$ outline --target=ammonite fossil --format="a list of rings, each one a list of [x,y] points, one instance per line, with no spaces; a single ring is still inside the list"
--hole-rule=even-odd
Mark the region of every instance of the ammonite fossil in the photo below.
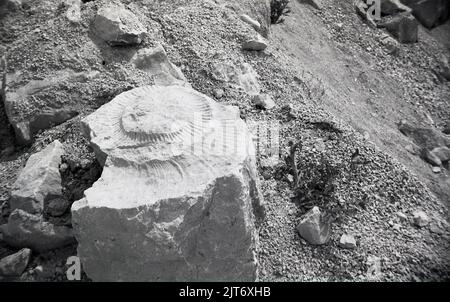
[[[251,139],[244,122],[240,119],[238,110],[234,107],[220,105],[206,96],[190,88],[175,86],[164,87],[156,86],[144,86],[121,94],[88,117],[83,122],[89,134],[92,144],[107,157],[105,170],[100,180],[85,194],[96,194],[96,201],[111,204],[125,200],[145,203],[158,198],[175,196],[187,190],[195,190],[203,186],[218,175],[225,175],[226,171],[237,168],[233,163],[240,162],[254,152],[252,145],[248,143]],[[106,190],[108,194],[100,194]]]

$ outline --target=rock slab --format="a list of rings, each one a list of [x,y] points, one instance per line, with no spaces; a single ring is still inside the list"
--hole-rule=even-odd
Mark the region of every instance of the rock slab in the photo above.
[[[42,216],[33,215],[19,209],[15,209],[11,214],[8,220],[8,223],[0,226],[0,231],[3,235],[3,239],[8,245],[19,248],[30,248],[35,251],[42,252],[62,247],[74,243],[75,241],[72,233],[72,229],[62,226],[56,226],[43,220]]]
[[[30,249],[25,248],[21,250],[0,260],[0,276],[15,277],[22,275],[28,264],[30,259],[31,253]]]
[[[111,3],[100,8],[98,11],[94,21],[94,28],[96,33],[111,46],[134,45],[140,44],[146,33],[145,27],[141,24],[136,15],[126,8],[121,4]]]
[[[255,281],[258,267],[255,251],[258,242],[257,219],[262,217],[263,211],[256,173],[255,151],[251,137],[245,124],[239,117],[239,109],[221,105],[190,88],[178,86],[145,86],[124,92],[83,120],[83,127],[98,157],[105,161],[101,178],[89,189],[85,191],[85,197],[72,205],[72,221],[78,244],[78,253],[88,277],[96,281]]]
[[[315,207],[305,214],[297,228],[298,231],[301,237],[311,244],[316,245],[321,245],[327,243],[330,237],[331,229],[330,224],[324,220],[323,215],[318,207]]]
[[[61,163],[61,157],[64,153],[62,144],[57,139],[43,150],[30,156],[25,167],[21,172],[12,189],[10,203],[11,209],[21,209],[30,213],[42,213],[44,208],[45,201],[61,196],[62,194],[61,178],[59,170],[59,166]]]

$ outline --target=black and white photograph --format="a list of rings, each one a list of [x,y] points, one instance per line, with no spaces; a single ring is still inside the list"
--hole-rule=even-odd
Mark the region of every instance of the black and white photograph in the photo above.
[[[450,282],[450,0],[0,0],[0,285],[40,283],[85,284],[109,282],[162,284],[173,297],[195,297],[200,301],[240,297],[278,297],[277,284],[290,284],[301,293],[301,284],[426,283]]]

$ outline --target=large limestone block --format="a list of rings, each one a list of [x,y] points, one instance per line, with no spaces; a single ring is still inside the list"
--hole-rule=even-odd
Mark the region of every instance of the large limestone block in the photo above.
[[[98,156],[104,163],[103,175],[91,188],[85,191],[85,198],[74,203],[72,207],[72,219],[76,238],[79,243],[78,252],[87,275],[95,281],[248,281],[257,280],[257,261],[254,253],[258,240],[255,220],[263,215],[255,167],[255,149],[246,125],[239,117],[239,109],[229,106],[223,106],[190,88],[178,86],[146,86],[123,93],[84,120],[84,127]]]
[[[25,167],[21,172],[13,187],[11,194],[10,205],[12,209],[21,209],[30,213],[39,213],[43,212],[44,202],[62,195],[61,177],[59,170],[59,166],[61,163],[61,156],[65,153],[62,145],[57,139],[43,150],[30,156]]]

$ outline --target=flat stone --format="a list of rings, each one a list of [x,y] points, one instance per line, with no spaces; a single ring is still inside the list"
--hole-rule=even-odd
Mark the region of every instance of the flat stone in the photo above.
[[[3,235],[3,239],[8,245],[19,248],[24,248],[26,247],[38,252],[43,252],[75,243],[75,241],[72,233],[72,229],[62,226],[55,226],[52,224],[43,220],[42,216],[33,215],[19,209],[15,209],[8,218],[8,223],[0,226],[0,231]]]
[[[240,17],[241,20],[250,25],[257,31],[260,31],[261,29],[261,24],[257,21],[252,18],[246,14],[242,14]]]
[[[265,94],[260,94],[253,97],[252,101],[255,106],[268,110],[273,109],[276,105],[272,98],[269,95]]]
[[[301,221],[299,225],[297,226],[297,230],[302,238],[311,244],[316,245],[321,245],[327,243],[330,237],[331,227],[329,223],[324,221],[323,215],[318,207],[314,207],[303,216]]]
[[[158,44],[158,46],[151,48],[140,49],[135,55],[132,59],[132,61],[136,68],[145,71],[154,76],[156,86],[157,85],[166,86],[175,85],[186,86],[190,87],[190,85],[179,68],[170,62],[166,52],[162,46]]]
[[[21,209],[30,213],[39,213],[43,212],[44,202],[62,195],[61,177],[59,170],[59,166],[61,163],[61,156],[65,153],[62,145],[57,139],[43,150],[30,156],[24,168],[20,173],[12,188],[10,203],[11,209]]]
[[[339,245],[341,248],[350,249],[354,249],[357,247],[355,238],[351,235],[343,234],[340,239],[339,244]]]
[[[415,225],[419,227],[423,227],[429,224],[430,220],[426,213],[424,211],[418,210],[413,213],[413,221]]]
[[[41,130],[49,128],[60,124],[72,118],[78,114],[74,104],[78,94],[68,95],[66,91],[67,82],[87,85],[88,82],[98,75],[98,72],[86,73],[75,73],[69,70],[61,70],[49,76],[43,80],[32,80],[23,85],[16,88],[10,88],[14,83],[8,83],[4,103],[6,113],[9,121],[15,132],[16,142],[21,145],[26,145],[31,143],[34,135]]]
[[[96,34],[112,46],[129,45],[136,45],[141,43],[146,34],[146,28],[141,24],[136,15],[122,5],[122,4],[112,3],[101,7],[98,11],[93,24]]]
[[[3,258],[0,261],[0,276],[13,277],[17,277],[22,275],[26,268],[29,262],[31,254],[31,249],[25,248],[15,253]]]
[[[256,36],[256,37],[249,39],[248,40],[244,42],[242,46],[243,50],[254,51],[262,51],[266,49],[268,45],[268,43],[266,39],[259,35]]]
[[[69,208],[70,207],[70,203],[67,199],[63,198],[57,198],[49,201],[46,208],[46,212],[51,216],[55,217],[59,217],[63,215]]]
[[[208,97],[190,88],[178,86],[145,86],[122,93],[82,121],[84,131],[88,136],[96,153],[105,162],[101,178],[89,189],[85,191],[85,197],[72,205],[72,220],[78,244],[78,253],[86,273],[93,281],[254,281],[257,277],[257,259],[255,253],[258,237],[256,222],[263,214],[262,200],[259,191],[254,145],[246,125],[240,118],[239,108],[220,105]]]

